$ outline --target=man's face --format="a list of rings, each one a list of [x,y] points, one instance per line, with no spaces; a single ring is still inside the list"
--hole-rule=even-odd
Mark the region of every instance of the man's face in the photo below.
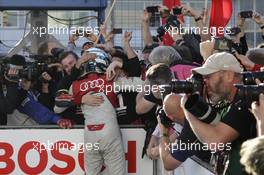
[[[214,104],[222,100],[227,99],[228,95],[230,91],[229,84],[225,79],[224,77],[225,71],[220,71],[207,75],[203,76],[205,84],[206,92],[210,101]]]
[[[74,66],[75,65],[77,61],[74,56],[70,54],[71,55],[69,55],[62,60],[61,63],[63,67],[63,71],[64,69],[65,71],[69,76],[71,73],[71,71]]]

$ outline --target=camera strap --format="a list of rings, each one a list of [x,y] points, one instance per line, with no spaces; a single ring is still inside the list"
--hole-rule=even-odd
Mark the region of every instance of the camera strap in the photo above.
[[[226,171],[228,167],[229,161],[229,151],[225,150],[221,150],[223,151],[219,151],[212,155],[211,163],[213,164],[214,169],[214,173],[217,175],[225,175]]]

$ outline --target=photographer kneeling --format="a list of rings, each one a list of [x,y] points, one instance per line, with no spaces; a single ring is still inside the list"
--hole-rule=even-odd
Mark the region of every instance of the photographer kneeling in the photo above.
[[[221,114],[221,120],[216,125],[208,124],[202,121],[196,116],[192,115],[186,108],[185,103],[188,97],[185,95],[182,101],[182,105],[186,118],[195,134],[201,142],[210,145],[209,149],[220,151],[217,161],[218,160],[228,159],[229,164],[225,166],[225,161],[220,163],[224,165],[216,170],[219,173],[240,175],[244,173],[239,160],[240,158],[239,153],[242,142],[248,139],[256,136],[255,121],[244,102],[237,97],[237,89],[232,85],[242,83],[242,76],[239,74],[242,70],[239,63],[234,56],[224,52],[211,55],[206,61],[202,67],[193,69],[193,72],[203,75],[207,95],[211,103],[216,104],[221,102],[230,103],[229,107],[217,113]],[[231,144],[231,150],[227,150],[227,146]],[[228,167],[226,171],[224,167]],[[226,149],[222,149],[226,147]]]

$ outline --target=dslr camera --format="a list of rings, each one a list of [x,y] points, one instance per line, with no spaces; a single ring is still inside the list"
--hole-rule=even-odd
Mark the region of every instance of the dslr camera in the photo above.
[[[254,101],[258,101],[259,97],[259,94],[264,92],[264,86],[262,85],[256,85],[256,79],[259,79],[262,83],[264,80],[264,72],[242,72],[243,80],[243,84],[236,84],[234,85],[238,90],[237,94],[240,99],[249,104],[253,102]]]
[[[204,84],[202,75],[198,74],[192,74],[192,75],[189,79],[185,80],[173,80],[170,84],[164,85],[160,85],[162,99],[164,99],[167,94],[174,93],[184,93],[191,94],[198,91],[201,95],[203,91],[203,84]]]
[[[184,93],[191,94],[188,98],[185,104],[185,109],[200,120],[204,122],[214,124],[220,121],[221,117],[218,115],[217,111],[221,108],[225,107],[225,105],[219,105],[213,106],[207,103],[202,97],[203,87],[204,83],[203,80],[202,75],[198,74],[194,74],[187,80],[180,80],[172,81],[170,85],[162,85],[162,87],[160,87],[165,89],[165,90],[161,97],[164,97],[171,92],[176,93]],[[167,123],[171,121],[169,118],[165,118]],[[199,92],[200,94],[196,93],[194,92]]]
[[[179,28],[180,27],[180,23],[177,17],[178,16],[173,15],[169,15],[167,19],[167,21],[165,25],[161,26],[157,29],[157,33],[158,33],[157,37],[162,38],[166,31],[167,30],[171,28],[171,27],[175,27]]]

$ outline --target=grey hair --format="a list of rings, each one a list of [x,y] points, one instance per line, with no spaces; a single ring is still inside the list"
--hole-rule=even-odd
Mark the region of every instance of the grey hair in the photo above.
[[[167,65],[168,66],[172,66],[173,63],[178,60],[182,60],[182,58],[178,52],[172,47],[168,46],[160,46],[155,48],[154,48],[152,52],[150,53],[149,58],[149,62],[153,65],[160,63],[163,63]]]
[[[240,153],[241,157],[240,162],[244,165],[246,170],[249,174],[258,175],[263,175],[264,171],[264,146],[263,148],[264,141],[264,137],[262,136],[244,142],[241,147]]]

